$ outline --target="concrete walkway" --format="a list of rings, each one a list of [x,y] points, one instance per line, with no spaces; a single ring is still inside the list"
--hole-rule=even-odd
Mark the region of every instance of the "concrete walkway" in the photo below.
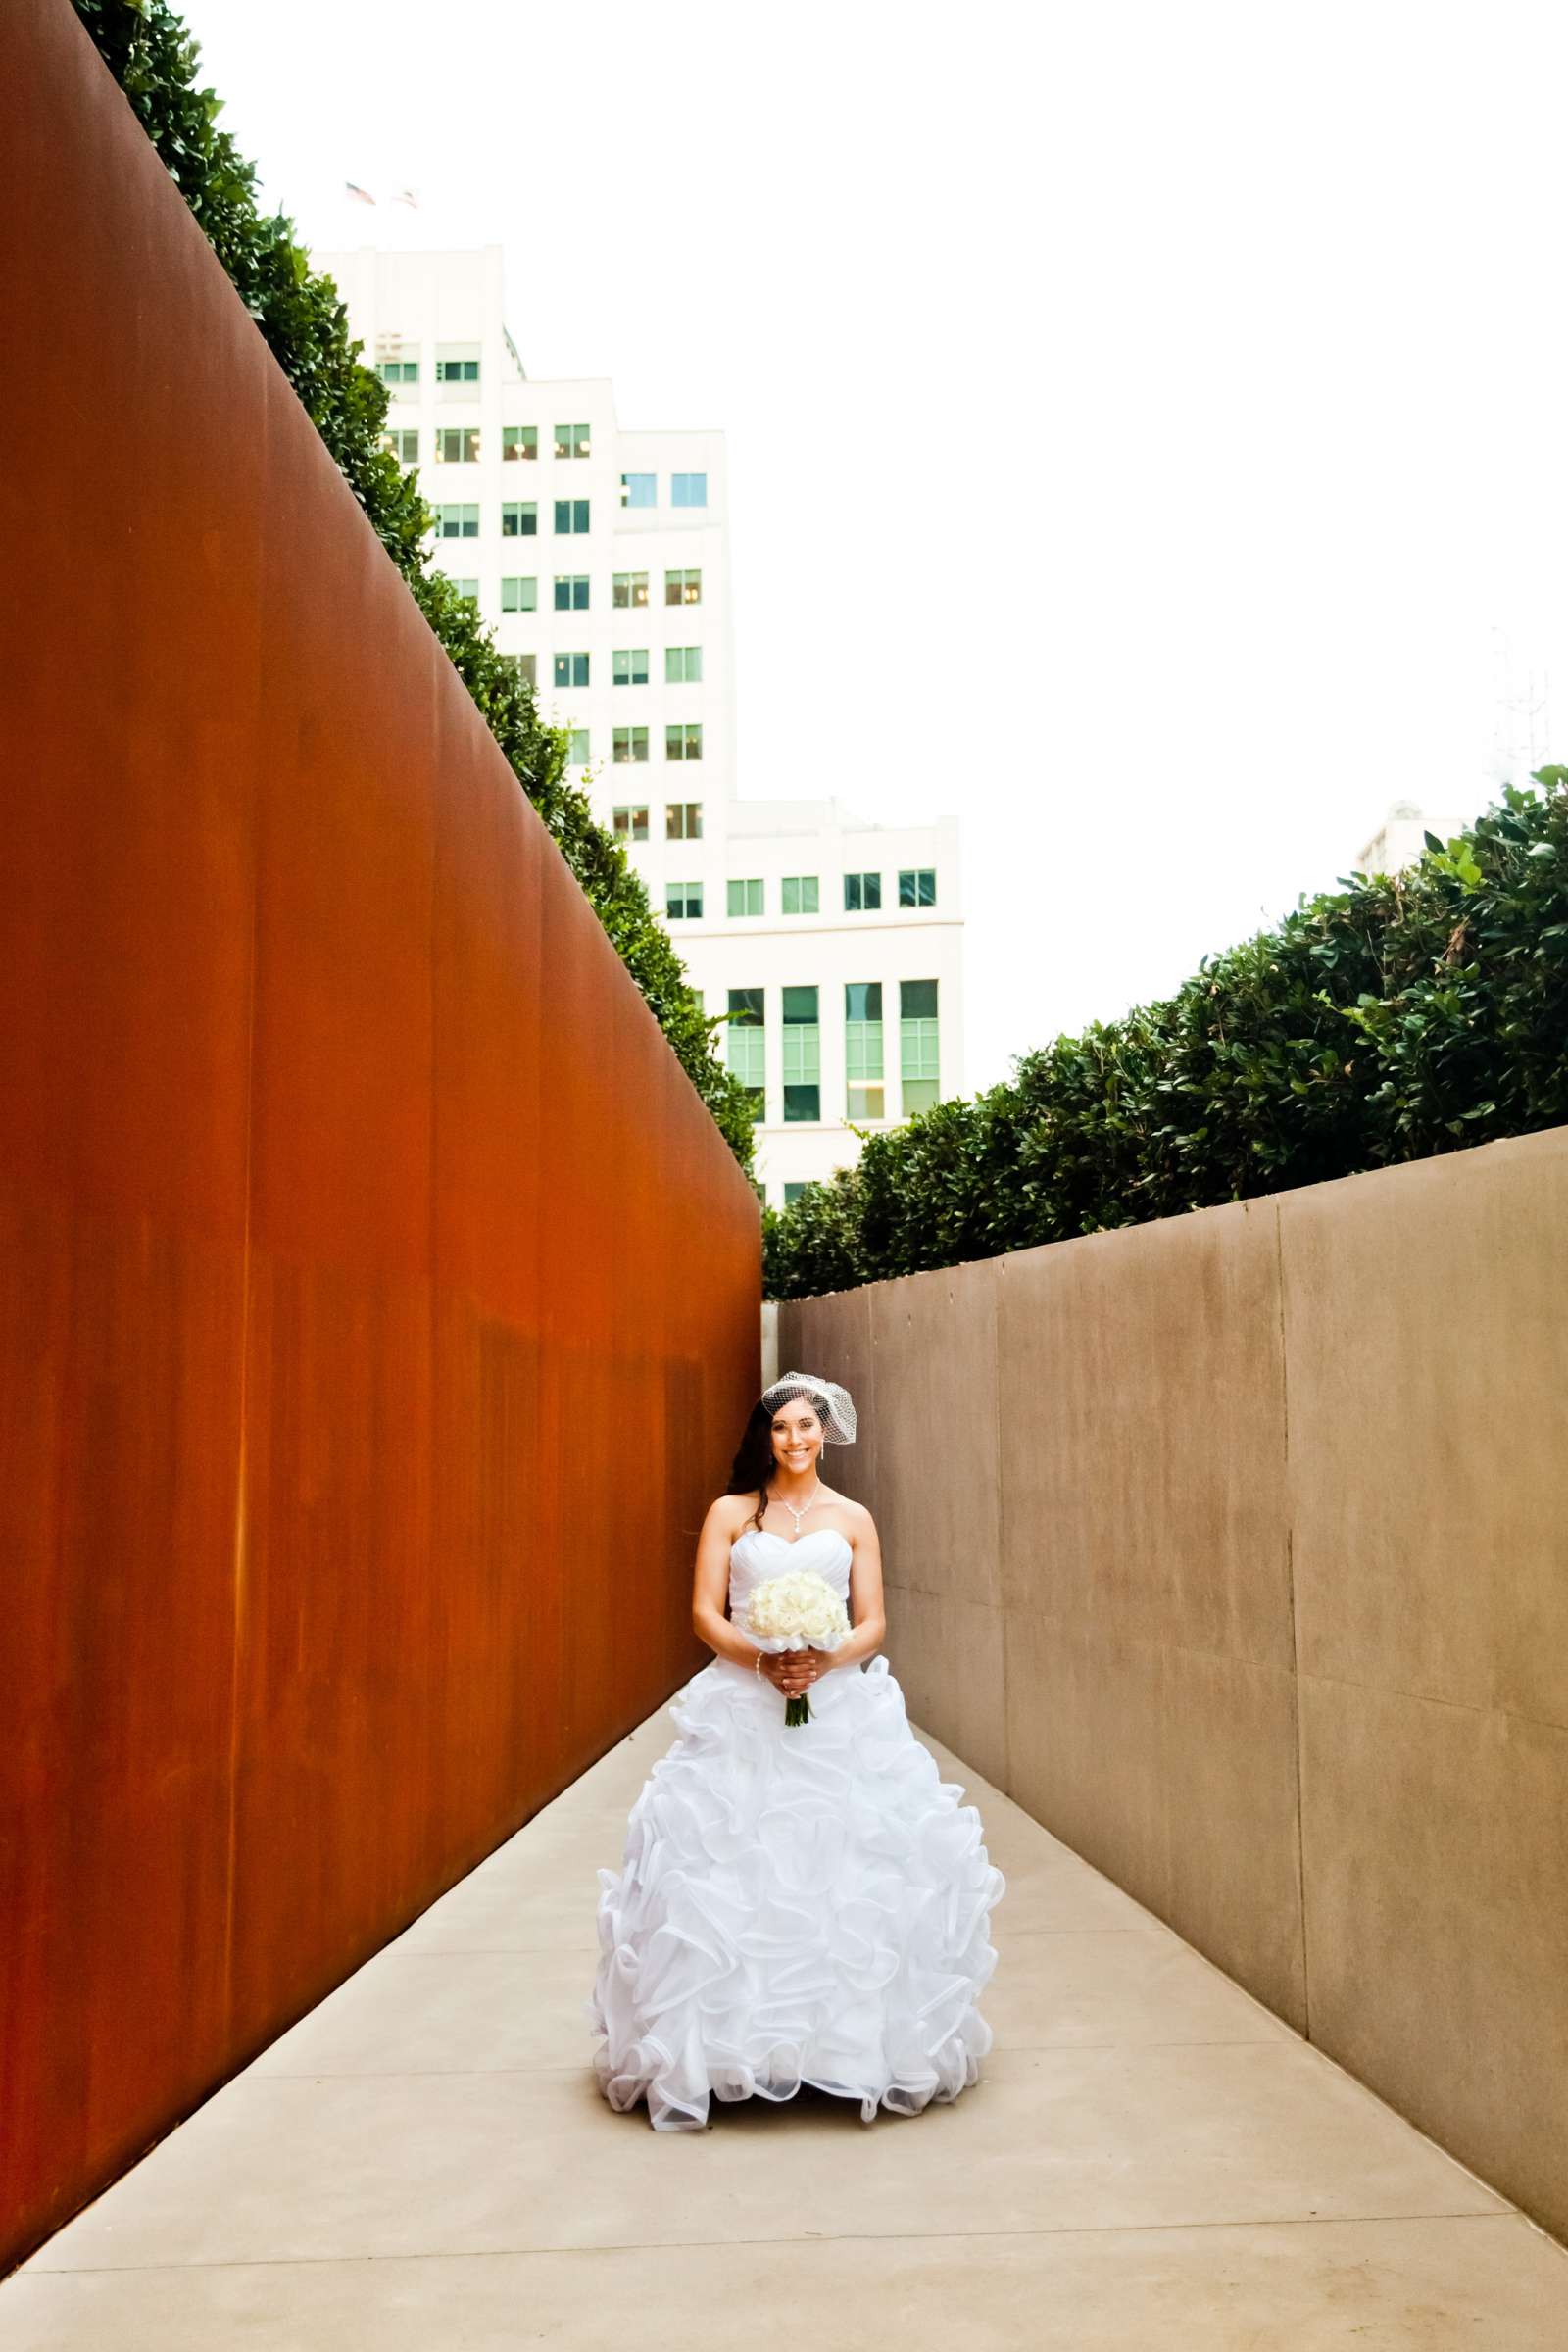
[[[790,2104],[716,2106],[709,2132],[660,2135],[598,2099],[579,2006],[594,1969],[595,1866],[618,1864],[625,1817],[650,1765],[675,1735],[662,1709],[0,2284],[0,2346],[18,2352],[478,2352],[544,2343],[585,2352],[762,2346],[1089,2352],[1320,2352],[1321,2347],[1479,2347],[1481,2352],[1561,2352],[1568,2343],[1568,2255],[938,1745],[926,1742],[982,1812],[989,1850],[1009,1880],[993,1921],[1001,1963],[983,2006],[997,2036],[980,2082],[952,2105],[864,2127],[850,2105],[808,2091]]]

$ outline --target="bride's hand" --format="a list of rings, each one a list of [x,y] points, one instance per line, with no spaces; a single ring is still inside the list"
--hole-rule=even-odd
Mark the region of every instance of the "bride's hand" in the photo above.
[[[762,1672],[785,1696],[792,1697],[808,1689],[817,1681],[825,1663],[825,1655],[809,1648],[799,1651],[784,1651],[763,1657]]]

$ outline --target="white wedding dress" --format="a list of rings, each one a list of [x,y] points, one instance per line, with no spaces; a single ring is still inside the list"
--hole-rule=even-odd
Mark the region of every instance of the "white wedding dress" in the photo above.
[[[980,1817],[910,1731],[900,1687],[880,1653],[864,1663],[826,1671],[809,1690],[810,1721],[786,1729],[784,1696],[752,1667],[714,1657],[669,1702],[680,1736],[654,1767],[629,1816],[621,1871],[599,1870],[599,1970],[585,2010],[598,2040],[593,2059],[601,2091],[617,2111],[645,2100],[655,2129],[702,2129],[710,2098],[788,2100],[804,2082],[858,2101],[862,2122],[953,2099],[976,2079],[993,2037],[975,2003],[997,1965],[988,1920],[1006,1884],[985,1852]],[[848,1600],[853,1547],[838,1530],[822,1529],[793,1541],[748,1527],[730,1548],[730,1617],[740,1623],[753,1586],[787,1567],[817,1571]]]

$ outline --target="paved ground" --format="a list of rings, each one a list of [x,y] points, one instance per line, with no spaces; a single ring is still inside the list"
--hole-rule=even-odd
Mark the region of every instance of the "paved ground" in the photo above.
[[[997,2035],[981,2081],[953,2105],[863,2127],[853,2107],[811,2092],[789,2104],[717,2106],[709,2132],[661,2135],[599,2100],[578,2005],[593,1975],[595,1866],[618,1863],[626,1811],[674,1728],[662,1709],[0,2285],[0,2348],[36,2352],[487,2352],[545,2343],[586,2352],[790,2345],[800,2352],[1031,2347],[1031,2352],[1308,2352],[1465,2346],[1480,2352],[1562,2352],[1568,2345],[1568,2255],[932,1740],[946,1778],[963,1783],[1009,1886],[993,1919],[1001,1963],[983,2006]]]

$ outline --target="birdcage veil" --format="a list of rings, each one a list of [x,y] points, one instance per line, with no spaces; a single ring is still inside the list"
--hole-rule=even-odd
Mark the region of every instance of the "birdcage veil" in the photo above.
[[[785,1401],[802,1397],[812,1403],[822,1424],[824,1441],[845,1444],[855,1442],[857,1425],[856,1407],[848,1391],[840,1383],[818,1376],[790,1371],[763,1392],[760,1402],[771,1415]]]

